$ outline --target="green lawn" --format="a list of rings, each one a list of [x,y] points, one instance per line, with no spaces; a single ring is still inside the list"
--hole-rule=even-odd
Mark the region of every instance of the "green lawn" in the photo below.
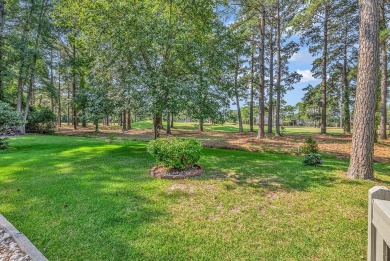
[[[204,131],[209,132],[207,131],[214,132],[239,132],[238,124],[230,123],[226,123],[222,125],[218,124],[214,124],[204,123]],[[284,134],[316,134],[320,133],[320,128],[308,127],[287,127],[283,131]],[[174,122],[174,129],[185,130],[198,130],[199,124],[195,122]],[[132,124],[132,129],[152,129],[153,125],[152,121],[139,121]],[[342,134],[343,130],[341,128],[329,127],[328,126],[327,131],[328,134],[337,135]],[[243,125],[245,133],[249,131],[249,125],[245,124]],[[255,126],[255,131],[257,131],[257,126]]]
[[[51,260],[362,260],[366,258],[367,224],[367,190],[376,184],[390,185],[389,165],[376,164],[377,176],[381,182],[347,180],[343,176],[348,166],[348,162],[325,157],[325,165],[318,167],[304,167],[300,157],[272,154],[212,149],[204,149],[201,163],[207,171],[201,178],[177,181],[158,180],[150,177],[148,171],[155,163],[145,150],[146,143],[123,140],[113,144],[106,144],[103,139],[49,136],[26,136],[11,140],[12,149],[0,152],[0,212],[22,232]]]

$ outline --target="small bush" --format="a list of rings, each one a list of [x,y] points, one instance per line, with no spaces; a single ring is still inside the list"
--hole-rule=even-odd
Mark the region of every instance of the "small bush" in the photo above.
[[[312,153],[306,154],[303,160],[303,164],[309,166],[314,166],[318,165],[323,164],[323,162],[322,158],[320,154]]]
[[[28,122],[26,125],[26,132],[30,132],[44,134],[50,134],[54,133],[54,131],[56,124],[57,119],[56,115],[48,108],[46,107],[39,110],[32,109],[28,117]]]
[[[7,135],[7,131],[12,129],[14,127],[24,124],[21,113],[17,112],[10,104],[0,101],[0,134],[2,134]]]
[[[8,148],[9,147],[8,144],[8,139],[5,137],[0,137],[0,150],[4,150]]]
[[[147,149],[150,154],[155,158],[158,164],[162,164],[166,167],[172,167],[178,169],[183,170],[192,166],[200,160],[200,153],[202,148],[200,143],[196,139],[190,138],[165,138],[163,139],[159,139],[149,142]]]
[[[307,154],[314,154],[318,153],[319,150],[317,142],[311,137],[308,137],[305,141],[303,146],[302,147],[302,153]]]
[[[106,142],[110,144],[114,143],[117,139],[117,137],[113,134],[111,132],[106,140]]]

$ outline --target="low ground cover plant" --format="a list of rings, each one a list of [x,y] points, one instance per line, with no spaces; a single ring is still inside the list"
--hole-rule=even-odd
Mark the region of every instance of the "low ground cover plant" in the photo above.
[[[200,156],[202,147],[199,141],[193,138],[166,138],[150,141],[147,147],[148,152],[155,158],[157,163],[163,165],[168,168],[175,168],[181,170],[189,168],[195,164],[200,160]]]

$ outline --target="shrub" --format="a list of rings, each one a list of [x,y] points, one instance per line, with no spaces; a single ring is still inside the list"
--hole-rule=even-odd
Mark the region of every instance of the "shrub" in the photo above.
[[[49,108],[45,107],[39,110],[32,109],[28,117],[28,122],[26,125],[26,132],[33,132],[43,134],[50,134],[54,133],[57,117]]]
[[[319,150],[317,142],[310,136],[305,141],[303,146],[302,147],[302,153],[307,154],[314,154],[318,153]]]
[[[312,153],[306,154],[303,160],[303,164],[309,166],[315,166],[321,164],[323,164],[323,161],[320,154]]]
[[[0,150],[3,150],[8,148],[8,139],[5,137],[0,137]]]
[[[21,125],[24,123],[22,119],[22,115],[13,108],[7,103],[0,101],[0,133],[6,134],[7,129]]]
[[[162,164],[166,167],[171,167],[182,170],[188,168],[192,166],[200,160],[201,144],[196,139],[190,138],[165,138],[163,139],[159,139],[149,142],[147,149],[150,154],[155,158],[158,164]]]

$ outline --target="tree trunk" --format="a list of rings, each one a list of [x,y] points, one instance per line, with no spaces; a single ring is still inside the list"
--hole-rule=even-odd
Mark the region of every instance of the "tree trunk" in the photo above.
[[[123,114],[122,119],[122,130],[125,131],[127,130],[127,126],[125,125],[127,125],[127,121],[126,119],[127,115],[126,114],[126,110],[125,110],[121,113]]]
[[[171,117],[171,128],[174,128],[174,115],[172,112]]]
[[[153,121],[153,125],[154,129],[155,139],[159,137],[160,133],[158,132],[161,130],[162,126],[162,115],[158,113],[155,116],[154,114]]]
[[[70,88],[68,84],[67,100],[67,124],[69,127],[70,123]]]
[[[344,129],[344,133],[346,134],[350,134],[351,132],[350,115],[350,94],[348,76],[348,56],[347,52],[348,44],[348,26],[346,22],[346,24],[344,37],[343,66],[343,83],[344,87],[343,98],[343,113],[344,121],[343,119]]]
[[[96,119],[94,120],[95,130],[96,133],[99,132],[99,121],[100,120]]]
[[[378,84],[379,60],[379,0],[359,0],[360,25],[359,26],[359,51],[358,74],[356,96],[354,120],[354,129],[352,141],[352,151],[350,164],[347,176],[351,178],[355,178],[374,179],[373,161],[374,145],[374,127],[375,111],[376,91]]]
[[[77,113],[76,102],[76,71],[75,64],[73,64],[73,74],[72,93],[72,103],[73,121],[73,127],[76,131],[78,128],[78,121],[77,117],[78,117]],[[76,45],[74,41],[73,46],[73,58],[75,61],[76,57]]]
[[[326,134],[326,129],[327,125],[326,121],[327,115],[327,69],[328,37],[328,14],[329,6],[325,4],[324,9],[324,13],[325,11],[324,18],[324,36],[323,34],[324,39],[322,61],[322,107],[321,126],[321,134]]]
[[[167,112],[167,127],[166,134],[170,135],[171,133],[171,125],[170,114],[171,116],[170,112]]]
[[[275,128],[276,126],[275,135],[277,137],[281,136],[280,127],[280,119],[281,99],[281,75],[282,71],[281,60],[281,28],[280,7],[280,1],[278,1],[277,8],[277,64],[278,68],[277,77],[277,90],[276,107]]]
[[[199,130],[200,132],[204,132],[204,123],[203,119],[200,119],[199,122]]]
[[[254,132],[254,50],[252,50],[251,53],[251,67],[250,86],[250,105],[249,118],[250,132]]]
[[[51,50],[50,55],[50,96],[51,110],[54,114],[55,113],[54,106],[54,83],[53,66],[53,50]]]
[[[272,134],[273,130],[273,94],[274,74],[274,47],[273,36],[272,31],[273,33],[273,28],[271,28],[270,41],[269,39],[270,45],[269,47],[270,51],[270,58],[269,67],[270,72],[269,75],[270,79],[269,91],[268,120],[268,129],[267,133]]]
[[[127,130],[131,130],[131,110],[129,109],[127,113],[128,114],[127,117]],[[107,127],[108,125],[108,116],[107,118]]]
[[[57,115],[58,119],[58,124],[60,128],[62,124],[61,111],[61,76],[59,73],[58,78],[58,111]]]
[[[382,58],[381,65],[382,72],[381,73],[381,88],[380,121],[380,137],[383,141],[387,139],[387,98],[387,82],[388,74],[387,67],[388,63],[387,52],[387,39],[383,39],[382,41],[381,39],[381,54]],[[385,30],[387,27],[385,16],[385,9],[386,5],[383,0],[382,2],[383,2],[381,6],[381,30]]]
[[[4,18],[5,1],[3,0],[1,0],[0,3],[0,101],[2,101],[4,100],[3,87],[3,71],[4,67],[3,62],[3,39],[4,27],[4,23],[5,19]]]
[[[239,96],[238,86],[239,60],[239,56],[237,53],[236,58],[235,74],[234,83],[234,90],[236,102],[237,109],[237,113],[239,126],[239,133],[242,133],[243,131],[243,125],[241,112]]]
[[[261,20],[260,31],[261,36],[260,47],[260,52],[259,56],[260,64],[260,74],[259,95],[259,123],[258,121],[259,128],[258,132],[257,139],[264,139],[265,137],[265,123],[264,119],[265,111],[265,85],[264,87],[265,79],[265,67],[264,69],[265,63],[264,59],[265,49],[265,4],[263,0],[262,2]]]

